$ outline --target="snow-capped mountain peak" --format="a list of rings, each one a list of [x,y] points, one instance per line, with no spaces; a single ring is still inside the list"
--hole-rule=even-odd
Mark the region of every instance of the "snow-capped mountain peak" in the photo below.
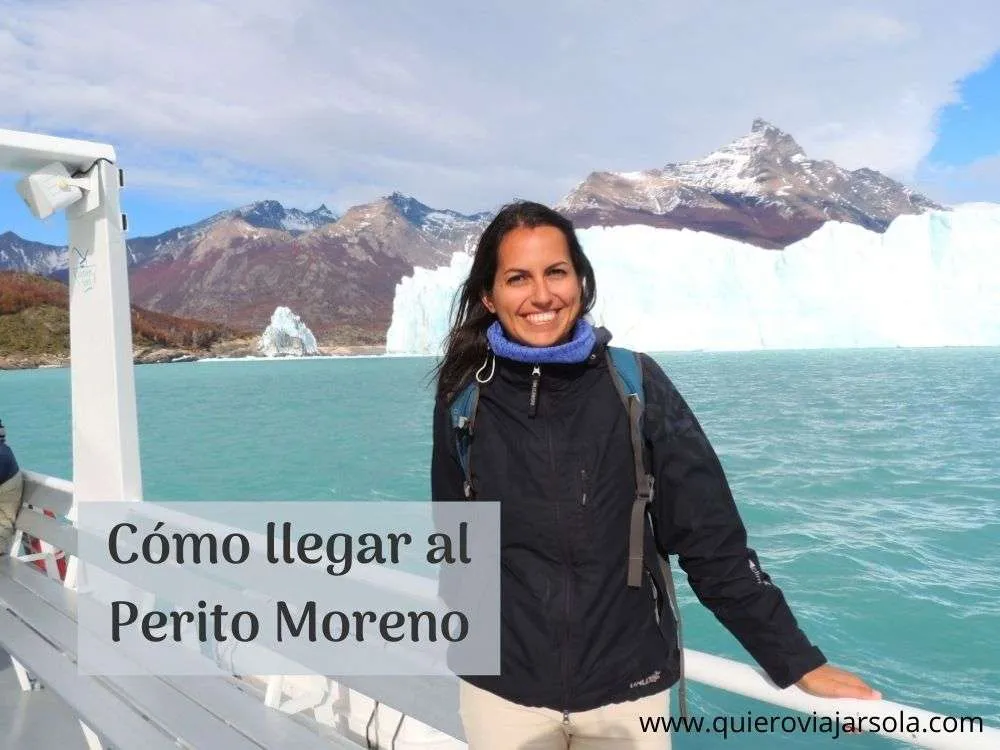
[[[408,220],[415,225],[420,225],[428,214],[432,212],[432,209],[414,198],[397,191],[388,196],[385,200],[399,211]]]
[[[671,228],[703,229],[767,247],[783,247],[811,233],[829,219],[853,223],[882,232],[896,216],[942,207],[872,169],[848,171],[831,162],[809,159],[794,138],[765,120],[755,119],[749,132],[701,158],[638,172],[594,172],[557,206],[582,228],[595,225],[640,224]]]
[[[411,223],[424,229],[433,231],[436,227],[438,231],[450,230],[456,226],[465,226],[470,223],[477,224],[490,215],[485,212],[468,215],[447,209],[434,209],[424,204],[412,197],[399,192],[394,192],[385,199],[392,205]]]
[[[287,209],[277,200],[263,200],[242,207],[230,212],[224,212],[223,216],[242,219],[253,226],[260,228],[275,229],[289,232],[295,235],[310,231],[337,220],[336,216],[324,205],[308,213],[295,208]]]
[[[67,268],[68,258],[65,246],[55,246],[24,239],[12,231],[7,231],[0,234],[0,270],[12,270],[47,275]]]
[[[739,194],[762,195],[767,194],[767,188],[763,183],[779,169],[797,170],[807,161],[804,152],[792,137],[764,120],[755,119],[750,133],[737,139],[702,158],[686,162],[666,165],[661,171],[662,176],[716,192]]]

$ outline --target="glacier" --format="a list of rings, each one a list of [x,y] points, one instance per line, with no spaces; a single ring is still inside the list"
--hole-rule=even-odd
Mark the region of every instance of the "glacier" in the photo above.
[[[578,237],[596,272],[597,301],[589,318],[596,324],[608,327],[618,345],[649,352],[894,347],[1000,346],[1000,204],[976,204],[896,218],[883,235],[849,223],[828,222],[811,235],[781,250],[767,250],[709,233],[638,226],[596,227],[578,230]],[[447,332],[453,297],[471,268],[471,256],[456,252],[448,266],[435,269],[417,268],[397,284],[385,352],[394,354],[439,355]]]
[[[268,325],[257,344],[258,351],[264,356],[270,357],[289,356],[306,356],[319,354],[316,340],[314,335],[298,315],[294,314],[289,307],[279,306],[275,310]]]

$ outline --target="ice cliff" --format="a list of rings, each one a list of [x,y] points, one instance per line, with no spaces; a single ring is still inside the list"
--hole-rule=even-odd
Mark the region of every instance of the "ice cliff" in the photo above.
[[[883,235],[847,223],[829,222],[808,237],[781,250],[766,250],[708,233],[637,226],[595,227],[577,232],[595,271],[598,291],[592,320],[611,329],[616,344],[648,351],[788,349],[868,347],[1000,346],[1000,204],[969,204],[950,210],[898,217]],[[469,256],[455,253],[449,266],[433,270],[419,268],[397,285],[386,350],[391,353],[436,354],[447,331],[452,299],[472,264]]]

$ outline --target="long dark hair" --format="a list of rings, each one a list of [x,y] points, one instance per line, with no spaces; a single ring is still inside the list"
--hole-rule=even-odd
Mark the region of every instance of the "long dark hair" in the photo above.
[[[519,201],[504,206],[485,229],[479,239],[469,276],[457,292],[452,318],[452,325],[446,341],[444,356],[432,373],[437,379],[437,396],[449,400],[484,361],[488,350],[486,330],[497,318],[482,303],[483,292],[491,292],[498,265],[499,248],[505,236],[518,227],[536,228],[540,226],[550,226],[559,229],[566,239],[572,264],[582,284],[581,316],[591,312],[596,296],[596,285],[593,269],[580,244],[571,221],[549,207],[535,202]]]

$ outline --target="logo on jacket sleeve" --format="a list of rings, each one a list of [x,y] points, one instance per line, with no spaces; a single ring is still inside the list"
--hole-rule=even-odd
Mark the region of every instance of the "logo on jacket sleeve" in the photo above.
[[[633,689],[649,685],[659,681],[661,678],[661,670],[656,670],[651,674],[644,678],[630,683],[629,689]]]

